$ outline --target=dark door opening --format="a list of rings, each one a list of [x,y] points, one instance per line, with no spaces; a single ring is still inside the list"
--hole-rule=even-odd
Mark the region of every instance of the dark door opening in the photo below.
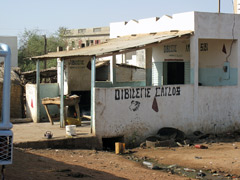
[[[171,85],[172,84],[184,84],[184,62],[168,62],[167,65],[167,84]]]

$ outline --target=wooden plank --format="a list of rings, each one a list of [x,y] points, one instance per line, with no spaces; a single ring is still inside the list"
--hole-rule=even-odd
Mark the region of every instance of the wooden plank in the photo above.
[[[91,120],[91,116],[85,115],[84,115],[81,117],[89,120]]]
[[[44,105],[44,107],[50,122],[52,123],[52,126],[54,124],[49,112],[47,105]]]
[[[77,116],[80,122],[80,126],[81,124],[80,112],[78,103],[76,104],[75,105],[75,110],[77,114]]]

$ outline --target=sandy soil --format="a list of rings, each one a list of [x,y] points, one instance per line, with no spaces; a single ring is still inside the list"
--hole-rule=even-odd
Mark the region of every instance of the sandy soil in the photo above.
[[[83,179],[113,180],[134,179],[144,180],[149,179],[171,179],[175,180],[182,179],[187,179],[185,178],[179,178],[178,176],[165,173],[144,168],[138,163],[130,161],[123,157],[109,152],[103,152],[92,150],[31,150],[15,149],[14,154],[14,162],[12,165],[6,166],[5,174],[5,178],[8,180],[12,179],[17,180],[54,180]]]
[[[161,148],[156,148],[146,149],[138,148],[131,150],[133,153],[126,155],[116,155],[112,152],[89,150],[70,150],[50,149],[44,150],[22,149],[14,149],[14,160],[12,165],[6,166],[5,175],[5,179],[10,180],[15,179],[34,180],[50,180],[87,179],[96,179],[100,180],[109,179],[119,180],[123,179],[150,180],[159,179],[168,180],[191,179],[156,170],[152,170],[145,167],[140,163],[127,159],[130,157],[136,157],[144,159],[149,158],[156,160],[160,163],[169,165],[174,164],[190,168],[213,170],[224,172],[226,174],[235,174],[240,176],[239,166],[240,168],[240,143],[216,143],[208,145],[208,149],[197,149],[193,147]]]

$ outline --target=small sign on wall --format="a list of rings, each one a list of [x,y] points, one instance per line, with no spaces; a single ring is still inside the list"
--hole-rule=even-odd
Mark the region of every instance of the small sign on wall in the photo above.
[[[177,45],[164,45],[164,53],[175,52],[177,52]]]
[[[208,51],[208,43],[201,43],[200,46],[200,51]]]
[[[85,61],[83,60],[71,60],[70,59],[69,64],[70,69],[76,69],[85,68]]]

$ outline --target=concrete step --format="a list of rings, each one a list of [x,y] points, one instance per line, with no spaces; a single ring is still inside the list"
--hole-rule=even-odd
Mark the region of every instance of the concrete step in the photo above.
[[[18,142],[16,142],[14,143],[14,147],[24,148],[41,149],[51,148],[52,149],[100,149],[102,148],[100,143],[96,136],[88,136],[86,137],[75,137],[61,138],[49,139],[37,141]]]

